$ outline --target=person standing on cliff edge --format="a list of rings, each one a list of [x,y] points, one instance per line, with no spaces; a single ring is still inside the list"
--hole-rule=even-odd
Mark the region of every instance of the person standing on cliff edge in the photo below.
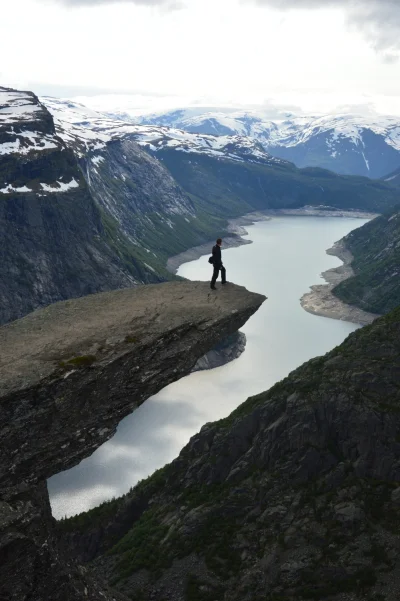
[[[212,250],[212,261],[210,257],[210,262],[212,262],[214,269],[212,278],[210,286],[212,290],[216,290],[215,284],[221,270],[221,276],[222,284],[226,284],[226,270],[222,262],[222,255],[221,251],[222,239],[218,238],[215,245]]]

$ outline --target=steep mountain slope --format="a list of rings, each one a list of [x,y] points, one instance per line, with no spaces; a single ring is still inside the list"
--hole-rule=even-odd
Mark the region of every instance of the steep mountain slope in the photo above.
[[[321,601],[396,601],[400,595],[399,532],[400,506],[400,371],[400,308],[355,333],[340,346],[323,357],[311,360],[268,391],[249,399],[226,419],[204,426],[175,461],[140,484],[123,498],[61,523],[63,536],[85,561],[92,560],[92,566],[132,599],[147,599],[184,601],[226,599],[233,601],[304,601],[310,599]]]
[[[0,250],[0,323],[12,320],[36,308],[58,300],[146,281],[157,281],[161,279],[138,260],[134,247],[121,237],[118,241],[103,223],[100,212],[91,195],[72,151],[56,133],[51,115],[34,94],[0,88],[0,233],[2,242]]]
[[[212,111],[199,113],[199,109],[185,109],[140,118],[142,123],[180,128],[190,132],[219,135],[239,135],[252,137],[260,142],[268,152],[276,156],[291,161],[299,167],[321,167],[346,175],[359,175],[378,178],[400,166],[400,119],[393,117],[368,118],[351,115],[341,115],[317,117],[302,117],[288,116],[281,119],[271,120],[263,112],[224,112]]]
[[[392,187],[382,182],[372,182],[366,178],[342,177],[320,169],[297,169],[292,163],[274,157],[264,150],[260,143],[249,137],[237,136],[216,136],[191,133],[161,126],[129,124],[103,116],[71,102],[45,98],[44,100],[56,119],[57,130],[64,140],[82,150],[85,146],[100,149],[107,143],[125,140],[134,140],[165,165],[174,178],[191,197],[197,211],[207,216],[206,223],[211,219],[233,217],[255,209],[298,207],[306,204],[379,211],[394,205],[397,200],[397,194]]]
[[[351,264],[355,272],[355,276],[341,283],[333,289],[333,293],[339,298],[347,303],[356,305],[367,311],[380,314],[388,312],[400,304],[400,209],[398,207],[392,211],[372,221],[351,233],[342,240],[355,258]]]
[[[352,176],[339,176],[331,172],[317,168],[298,169],[291,164],[286,162],[276,165],[262,164],[258,161],[248,161],[236,164],[229,160],[216,161],[207,156],[186,155],[180,156],[175,152],[167,149],[159,151],[157,155],[163,162],[181,186],[193,195],[203,200],[217,214],[225,214],[229,207],[235,202],[249,210],[296,208],[308,205],[326,208],[367,210],[375,212],[380,212],[395,205],[399,200],[398,194],[385,183]]]
[[[183,150],[190,148],[198,152],[209,152],[218,157],[231,150],[230,140],[215,146],[215,138],[210,136],[208,140],[165,128],[141,127],[110,119],[79,104],[52,98],[42,99],[53,115],[58,133],[79,158],[85,178],[94,197],[117,222],[127,236],[137,245],[144,248],[148,257],[153,258],[152,266],[159,272],[169,257],[214,238],[217,231],[224,235],[227,217],[244,214],[248,206],[244,203],[218,218],[200,203],[194,201],[177,183],[163,164],[152,152],[145,152],[142,148],[150,149],[153,141],[161,146],[168,145],[177,146]],[[238,151],[249,154],[255,143],[244,139]],[[236,157],[231,152],[232,160],[240,160]]]
[[[386,176],[381,179],[387,183],[391,183],[389,184],[395,187],[398,188],[400,187],[400,168]]]

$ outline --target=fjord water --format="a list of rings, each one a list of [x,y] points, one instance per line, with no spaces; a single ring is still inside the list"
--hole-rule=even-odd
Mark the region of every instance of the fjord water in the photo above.
[[[265,294],[269,299],[242,329],[247,335],[247,349],[239,359],[221,368],[193,374],[171,385],[149,400],[121,422],[116,435],[77,467],[53,477],[48,482],[53,513],[57,518],[87,510],[107,499],[124,494],[137,482],[176,457],[183,446],[205,423],[225,417],[249,396],[266,390],[308,359],[323,354],[342,342],[357,326],[353,324],[309,314],[301,308],[300,299],[311,285],[321,283],[321,272],[340,264],[339,259],[325,254],[326,249],[352,230],[363,225],[365,220],[349,218],[284,217],[257,223],[247,228],[251,244],[223,251],[223,260],[227,270],[227,278],[255,292]],[[192,280],[209,280],[211,273],[206,256],[198,260],[181,265],[178,274]]]

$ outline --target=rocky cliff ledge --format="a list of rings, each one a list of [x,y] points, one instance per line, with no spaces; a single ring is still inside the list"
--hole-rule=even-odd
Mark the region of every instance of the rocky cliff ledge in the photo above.
[[[120,420],[157,391],[190,372],[196,361],[223,339],[238,330],[264,301],[264,297],[233,285],[212,294],[205,283],[181,282],[114,291],[59,303],[33,313],[0,329],[0,566],[0,600],[38,600],[117,599],[123,597],[109,591],[61,552],[54,532],[45,480],[55,473],[73,466],[112,436]]]

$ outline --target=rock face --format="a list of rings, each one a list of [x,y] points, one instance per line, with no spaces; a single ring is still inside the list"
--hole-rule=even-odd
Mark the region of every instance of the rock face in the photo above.
[[[111,217],[104,221],[101,211],[91,195],[73,152],[56,133],[52,117],[34,94],[0,88],[0,235],[2,242],[0,250],[0,324],[16,319],[36,308],[59,300],[132,285],[137,282],[160,281],[162,276],[155,273],[155,269],[144,264],[122,232],[118,232]]]
[[[353,271],[353,276],[337,285],[333,290],[333,294],[344,302],[376,314],[384,314],[400,305],[400,212],[398,207],[351,232],[341,242],[353,257],[351,267]]]
[[[400,308],[354,333],[340,346],[323,357],[311,360],[268,391],[249,399],[226,419],[205,426],[190,442],[175,461],[138,486],[124,498],[65,522],[63,527],[75,549],[121,591],[136,599],[171,599],[175,601],[227,599],[234,601],[304,601],[311,599],[322,601],[397,601],[400,594],[399,547],[400,491]]]
[[[126,137],[113,140],[95,151],[88,151],[79,161],[93,199],[100,208],[104,221],[112,223],[134,247],[136,255],[142,262],[145,276],[146,271],[153,270],[153,278],[160,274],[164,279],[171,277],[165,268],[168,257],[214,236],[219,227],[211,218],[208,223],[202,218],[190,198],[177,183],[163,164],[140,147],[133,138]]]
[[[244,324],[263,302],[264,297],[233,285],[212,295],[207,284],[185,282],[120,290],[59,303],[33,313],[0,329],[0,488],[1,492],[0,515],[0,598],[10,600],[62,600],[116,598],[86,576],[84,571],[63,555],[57,541],[50,512],[45,480],[55,473],[73,466],[112,436],[120,420],[157,391],[189,372],[199,358]]]
[[[198,360],[192,370],[193,372],[216,368],[224,365],[236,359],[244,352],[246,344],[246,337],[244,333],[240,332],[236,332],[223,341],[206,354],[205,356]]]

